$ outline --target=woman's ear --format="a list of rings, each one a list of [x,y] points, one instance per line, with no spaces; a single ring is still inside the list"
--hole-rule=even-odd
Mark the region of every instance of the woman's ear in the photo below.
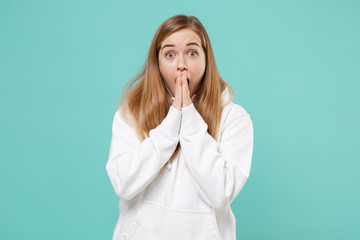
[[[191,96],[191,100],[193,103],[196,97],[196,94],[194,94]]]

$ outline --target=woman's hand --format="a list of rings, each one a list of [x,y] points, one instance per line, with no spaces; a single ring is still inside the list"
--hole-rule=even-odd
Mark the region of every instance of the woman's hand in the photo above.
[[[190,93],[187,80],[187,76],[184,74],[183,73],[181,78],[182,80],[182,97],[183,95],[182,104],[182,108],[184,108],[192,104],[196,96],[196,94],[193,94],[190,99]]]
[[[178,72],[177,79],[176,77],[175,95],[175,99],[172,105],[174,107],[180,110],[185,107],[191,105],[194,100],[196,96],[194,93],[190,99],[190,94],[188,86],[187,77],[185,74],[181,73]]]
[[[175,98],[173,104],[171,105],[181,111],[182,105],[182,86],[181,79],[179,71],[176,79],[175,82]]]

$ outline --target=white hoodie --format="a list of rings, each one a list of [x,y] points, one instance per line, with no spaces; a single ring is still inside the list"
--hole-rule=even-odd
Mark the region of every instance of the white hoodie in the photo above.
[[[113,234],[113,239],[136,240],[236,240],[236,221],[230,205],[242,188],[249,176],[251,166],[253,150],[253,127],[251,117],[241,106],[230,101],[228,88],[222,94],[222,104],[226,105],[223,109],[219,136],[217,142],[207,131],[207,125],[193,104],[179,110],[171,106],[167,115],[161,123],[149,132],[149,137],[141,142],[138,138],[134,127],[126,123],[119,110],[115,114],[113,119],[112,134],[109,157],[106,167],[107,172],[116,193],[120,199],[119,205],[120,215]],[[164,172],[160,174],[160,169],[166,164],[172,155],[179,141],[181,147],[178,153],[167,165]]]

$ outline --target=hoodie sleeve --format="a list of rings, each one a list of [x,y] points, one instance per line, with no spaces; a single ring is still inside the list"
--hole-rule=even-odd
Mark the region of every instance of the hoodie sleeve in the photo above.
[[[124,200],[129,201],[148,186],[155,178],[163,166],[171,157],[179,141],[179,132],[181,120],[181,111],[171,106],[167,115],[161,123],[149,132],[149,137],[140,142],[135,129],[126,123],[118,110],[113,118],[112,133],[109,156],[108,161],[106,165],[106,169],[111,182],[117,195]]]
[[[221,139],[219,146],[213,137],[207,131],[208,126],[196,109],[193,104],[182,109],[182,117],[180,135],[180,142],[185,161],[193,177],[195,186],[200,197],[214,208],[221,208],[230,204],[235,198],[242,188],[249,177],[252,159],[253,147],[253,128],[252,121],[249,114],[239,105],[233,103],[227,115],[224,123],[223,130],[219,135]]]

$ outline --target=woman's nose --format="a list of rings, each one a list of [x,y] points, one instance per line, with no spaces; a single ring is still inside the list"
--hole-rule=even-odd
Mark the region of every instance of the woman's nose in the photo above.
[[[183,70],[187,70],[187,68],[184,57],[182,56],[180,56],[179,59],[178,66],[178,70],[183,71]]]

